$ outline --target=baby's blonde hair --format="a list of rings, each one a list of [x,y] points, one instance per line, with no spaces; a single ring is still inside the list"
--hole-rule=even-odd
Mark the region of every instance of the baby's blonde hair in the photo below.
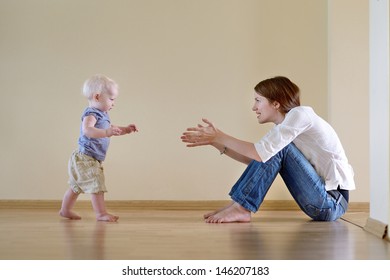
[[[83,94],[88,100],[92,99],[92,98],[95,93],[106,94],[110,94],[113,88],[114,87],[118,87],[118,84],[113,80],[103,75],[94,75],[85,81],[83,87]]]

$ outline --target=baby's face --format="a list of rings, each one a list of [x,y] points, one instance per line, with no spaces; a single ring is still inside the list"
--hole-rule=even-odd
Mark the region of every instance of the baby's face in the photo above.
[[[118,94],[118,89],[115,87],[113,87],[109,93],[102,93],[98,95],[97,100],[97,104],[96,104],[98,109],[104,112],[107,112],[113,108],[115,104],[115,99],[117,98]]]

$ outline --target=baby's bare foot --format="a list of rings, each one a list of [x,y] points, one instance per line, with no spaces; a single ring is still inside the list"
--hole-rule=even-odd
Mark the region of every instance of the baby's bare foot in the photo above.
[[[59,215],[65,218],[77,220],[81,219],[81,217],[72,211],[65,210],[61,209],[59,212]]]
[[[233,204],[219,212],[207,218],[206,221],[208,223],[224,223],[243,222],[250,222],[251,218],[251,212],[246,209],[237,203],[235,201]]]
[[[104,213],[106,214],[101,214],[96,216],[96,219],[99,221],[116,222],[119,218],[119,216],[112,215],[108,213]]]

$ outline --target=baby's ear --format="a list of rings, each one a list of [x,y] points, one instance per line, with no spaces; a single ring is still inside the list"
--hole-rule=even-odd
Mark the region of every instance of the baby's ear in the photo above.
[[[94,93],[92,99],[95,101],[99,101],[100,95],[100,93]]]

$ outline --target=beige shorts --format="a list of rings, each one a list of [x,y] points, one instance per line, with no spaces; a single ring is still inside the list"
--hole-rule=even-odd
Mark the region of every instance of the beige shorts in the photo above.
[[[74,151],[71,156],[68,164],[69,182],[68,182],[73,191],[78,194],[82,193],[86,193],[93,194],[103,192],[107,192],[105,185],[105,179],[103,171],[103,167],[101,162],[93,158],[78,151]]]

